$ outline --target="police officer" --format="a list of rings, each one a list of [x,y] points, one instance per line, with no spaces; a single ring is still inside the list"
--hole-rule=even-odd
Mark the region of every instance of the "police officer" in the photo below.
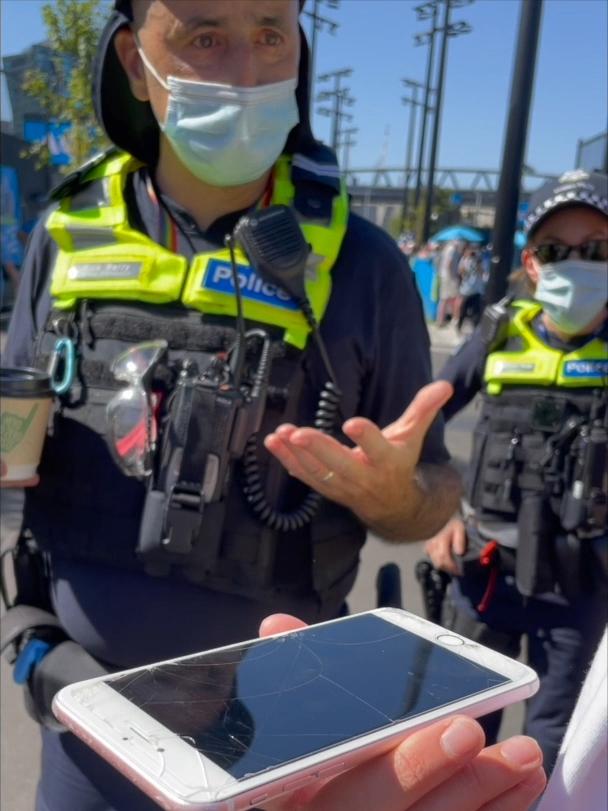
[[[451,391],[447,383],[430,384],[429,346],[420,303],[407,262],[390,237],[348,211],[347,197],[333,153],[313,139],[308,118],[306,42],[299,27],[297,0],[119,0],[102,37],[93,86],[98,117],[116,149],[67,178],[32,237],[7,341],[5,364],[51,369],[57,398],[36,487],[27,490],[21,540],[15,553],[20,607],[36,611],[8,614],[7,629],[32,711],[43,723],[43,765],[37,811],[145,808],[145,799],[70,735],[54,729],[48,701],[60,685],[89,675],[185,654],[255,636],[261,618],[274,611],[289,611],[311,622],[338,616],[354,581],[367,526],[393,540],[429,537],[456,508],[459,486],[443,444],[441,422],[433,419]],[[306,268],[307,310],[273,278],[264,277],[238,242],[224,243],[245,215],[260,215],[279,203],[293,212],[311,249]],[[238,318],[236,287],[240,288],[242,319]]]
[[[583,678],[607,620],[607,524],[607,385],[608,373],[606,301],[608,289],[608,195],[606,175],[577,170],[545,184],[533,196],[527,221],[527,246],[521,255],[533,298],[490,306],[479,329],[450,359],[440,376],[454,385],[455,395],[443,409],[449,419],[481,390],[483,408],[475,430],[467,491],[461,514],[425,545],[434,566],[455,576],[451,588],[451,608],[446,619],[452,627],[514,657],[519,654],[522,637],[526,636],[528,661],[540,674],[541,690],[528,703],[525,727],[542,745],[547,769],[551,769]],[[491,741],[497,734],[500,716],[492,716],[485,726]]]

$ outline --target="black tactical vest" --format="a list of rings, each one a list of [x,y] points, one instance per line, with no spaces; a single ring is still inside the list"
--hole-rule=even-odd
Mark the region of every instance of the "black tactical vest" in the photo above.
[[[315,592],[323,603],[349,592],[356,574],[359,551],[365,539],[365,529],[350,511],[325,501],[313,523],[301,529],[282,533],[263,527],[251,511],[242,492],[238,463],[221,516],[224,523],[220,547],[200,565],[191,560],[161,570],[147,566],[135,554],[146,487],[141,481],[125,476],[114,462],[105,441],[107,404],[119,387],[109,371],[109,363],[129,345],[162,336],[169,342],[169,361],[189,357],[203,370],[215,353],[225,350],[234,340],[234,329],[222,319],[176,307],[106,302],[87,302],[74,317],[54,310],[36,344],[36,366],[46,368],[58,335],[79,334],[78,379],[66,398],[60,400],[53,415],[40,469],[40,486],[27,492],[24,524],[45,551],[70,559],[143,571],[198,583],[202,586],[264,600],[284,590],[300,596]],[[295,403],[315,401],[314,383],[308,379],[301,352],[278,342],[281,356],[274,360],[269,401],[260,436],[264,436],[283,420],[302,418]],[[260,448],[259,452],[269,500],[285,512],[296,507],[307,491]],[[162,389],[164,381],[154,383]]]

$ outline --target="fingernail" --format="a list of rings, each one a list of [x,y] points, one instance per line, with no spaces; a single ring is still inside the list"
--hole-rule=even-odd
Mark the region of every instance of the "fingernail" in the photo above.
[[[538,746],[534,740],[525,736],[516,736],[509,739],[502,744],[500,748],[501,753],[506,760],[519,767],[530,767],[540,765],[542,756]]]
[[[459,758],[476,749],[480,748],[482,741],[482,736],[480,728],[474,721],[463,718],[456,718],[444,732],[441,737],[441,744],[443,749],[449,757],[455,758]]]

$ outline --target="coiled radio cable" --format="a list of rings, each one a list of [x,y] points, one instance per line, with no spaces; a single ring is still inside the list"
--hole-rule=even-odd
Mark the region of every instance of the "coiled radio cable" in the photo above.
[[[243,459],[244,493],[251,508],[260,521],[272,529],[280,531],[290,531],[300,529],[308,524],[317,513],[323,498],[319,493],[311,490],[304,498],[300,506],[291,512],[279,512],[267,501],[258,454],[258,433],[249,438],[246,444]],[[336,428],[340,414],[341,393],[310,305],[306,302],[301,308],[311,328],[329,378],[322,389],[314,419],[314,427],[324,433],[329,434]],[[270,364],[267,356],[259,363],[252,390],[259,391],[267,387],[270,374]]]

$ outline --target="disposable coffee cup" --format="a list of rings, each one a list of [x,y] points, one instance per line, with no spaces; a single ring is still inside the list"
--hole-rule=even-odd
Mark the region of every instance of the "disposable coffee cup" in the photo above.
[[[31,486],[37,483],[37,469],[46,435],[53,394],[49,375],[38,370],[26,368],[0,368],[0,446],[1,472],[0,483],[2,487]]]

